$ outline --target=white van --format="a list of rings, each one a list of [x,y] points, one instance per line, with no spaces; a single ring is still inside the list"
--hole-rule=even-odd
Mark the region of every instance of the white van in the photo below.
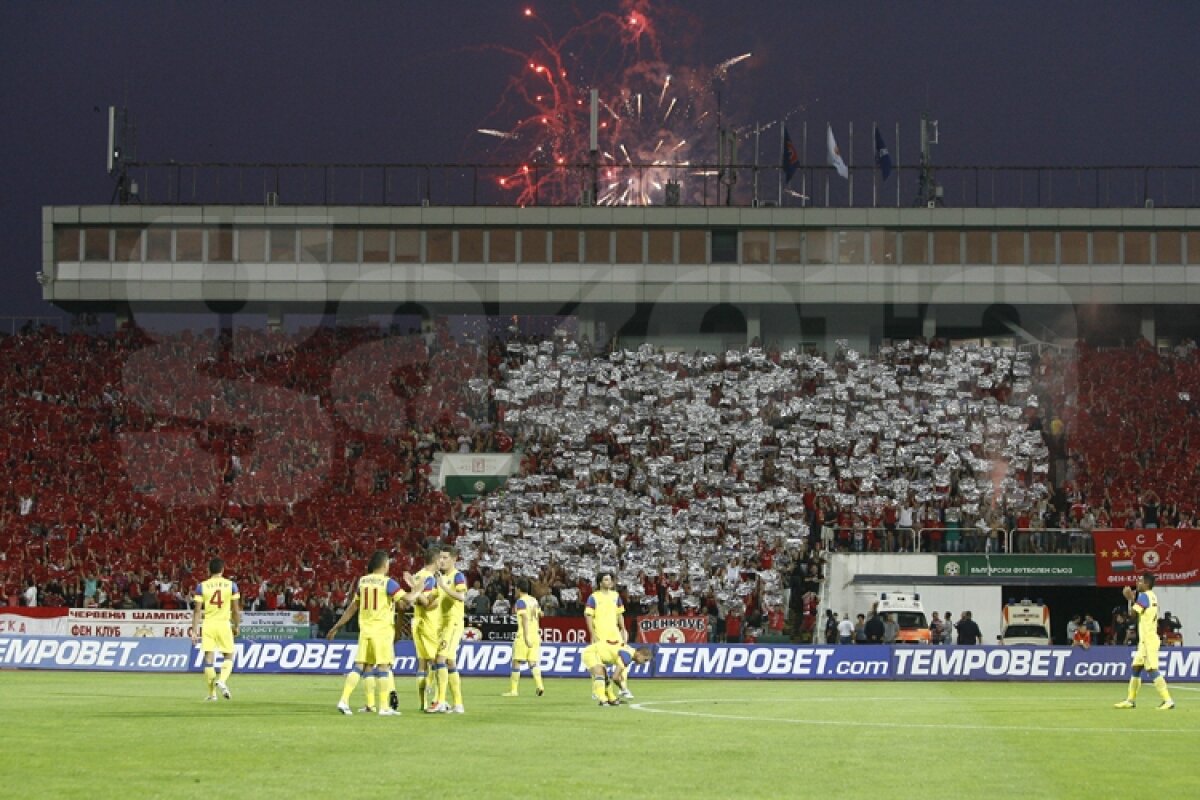
[[[1024,599],[1018,603],[1010,603],[1005,605],[1002,611],[1002,631],[999,644],[1004,645],[1024,645],[1047,646],[1052,644],[1050,633],[1050,611],[1046,605]]]
[[[885,592],[880,594],[876,609],[878,615],[891,614],[899,627],[896,644],[931,644],[931,634],[927,616],[921,603],[919,594],[913,594],[897,592]]]

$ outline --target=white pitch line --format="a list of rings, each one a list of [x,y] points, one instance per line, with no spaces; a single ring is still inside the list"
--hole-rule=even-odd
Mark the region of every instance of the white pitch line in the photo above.
[[[730,702],[745,703],[753,701],[691,699],[641,702],[628,705],[631,709],[645,712],[698,718],[758,722],[774,722],[787,724],[838,727],[894,729],[948,729],[970,731],[1059,732],[1084,733],[1128,733],[1132,730],[1127,726],[1116,728],[1064,726],[1016,726],[970,725],[949,723],[879,722],[864,722],[840,720],[776,718],[753,716],[680,711],[650,707],[654,705],[674,705],[686,703],[711,703]],[[1200,734],[1200,728],[1177,729],[1139,729],[1136,733],[1169,733]],[[893,700],[899,698],[879,698]],[[1121,713],[1114,709],[1114,714]]]

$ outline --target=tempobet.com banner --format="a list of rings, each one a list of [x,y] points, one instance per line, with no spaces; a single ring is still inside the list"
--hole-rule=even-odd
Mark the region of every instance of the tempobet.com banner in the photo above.
[[[634,669],[634,677],[813,680],[1127,681],[1132,650],[1122,647],[1096,647],[1089,650],[1060,647],[976,647],[721,645],[681,645],[657,646],[652,663]],[[0,668],[162,672],[195,672],[202,668],[203,654],[186,639],[166,638],[107,639],[70,637],[0,635]],[[235,669],[241,674],[339,674],[351,669],[357,646],[351,642],[238,640]],[[508,676],[511,663],[511,645],[491,642],[463,643],[458,654],[458,669],[467,676]],[[545,676],[580,677],[586,674],[581,660],[582,644],[542,645],[540,666]],[[1200,648],[1169,648],[1160,651],[1160,666],[1168,681],[1200,683]],[[411,640],[397,643],[394,670],[401,675],[415,672],[416,660]]]

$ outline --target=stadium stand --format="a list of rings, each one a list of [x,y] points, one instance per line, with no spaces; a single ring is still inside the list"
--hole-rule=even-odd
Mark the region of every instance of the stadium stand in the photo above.
[[[732,628],[792,606],[805,629],[824,550],[1075,550],[1082,537],[1008,532],[1137,517],[1148,494],[1162,498],[1164,520],[1191,524],[1200,458],[1192,447],[1199,419],[1190,392],[1200,375],[1194,346],[1163,356],[1143,347],[1034,355],[1005,348],[900,342],[868,356],[843,347],[829,355],[755,347],[718,355],[619,350],[595,356],[565,335],[528,340],[455,332],[444,322],[425,334],[392,336],[377,328],[319,328],[294,335],[269,331],[156,335],[128,328],[107,336],[37,330],[0,339],[6,466],[0,575],[10,603],[32,579],[47,603],[180,606],[206,557],[219,551],[237,572],[248,606],[309,608],[315,624],[325,609],[341,605],[364,558],[378,546],[394,550],[403,570],[426,538],[457,539],[470,573],[497,609],[517,576],[527,576],[561,608],[583,603],[599,566],[617,566],[632,603],[685,613],[709,613]],[[521,469],[504,490],[466,507],[431,488],[429,469],[436,452],[509,451],[521,453]],[[913,515],[913,535],[893,531],[897,507]],[[1045,525],[1069,506],[1072,519]]]

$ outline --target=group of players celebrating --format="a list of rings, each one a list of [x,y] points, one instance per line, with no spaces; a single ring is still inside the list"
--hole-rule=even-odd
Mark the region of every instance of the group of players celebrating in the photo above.
[[[354,668],[347,674],[337,709],[344,714],[353,714],[349,699],[360,682],[365,685],[366,703],[361,712],[394,715],[399,713],[399,701],[392,670],[397,611],[413,610],[412,634],[417,657],[416,687],[421,708],[428,713],[464,713],[461,679],[454,660],[464,632],[467,580],[456,565],[457,553],[451,546],[434,546],[425,551],[425,566],[415,574],[403,574],[407,592],[389,575],[390,559],[386,551],[376,551],[369,563],[369,573],[358,580],[353,601],[327,634],[330,639],[357,614],[359,632]],[[628,645],[623,602],[616,590],[614,574],[606,571],[597,575],[596,590],[589,598],[585,612],[591,643],[583,652],[583,661],[592,679],[592,699],[602,705],[614,706],[633,696],[626,683],[631,665],[647,663],[654,655],[649,648],[636,649]],[[517,579],[518,596],[514,605],[518,628],[513,644],[509,689],[503,697],[518,697],[522,670],[529,667],[538,697],[546,692],[540,669],[540,606],[532,594],[529,579]]]
[[[430,713],[464,713],[461,679],[456,667],[455,658],[464,630],[467,583],[465,575],[456,566],[457,552],[449,546],[434,546],[426,550],[424,567],[415,574],[404,573],[407,592],[389,575],[390,559],[386,551],[375,551],[369,563],[369,573],[358,580],[353,601],[327,634],[331,640],[354,615],[358,617],[359,635],[354,668],[347,674],[337,709],[344,714],[353,714],[348,700],[360,681],[365,684],[366,704],[360,711],[385,715],[399,715],[399,701],[392,670],[397,612],[411,608],[413,612],[412,632],[418,663],[417,690],[421,708]]]

